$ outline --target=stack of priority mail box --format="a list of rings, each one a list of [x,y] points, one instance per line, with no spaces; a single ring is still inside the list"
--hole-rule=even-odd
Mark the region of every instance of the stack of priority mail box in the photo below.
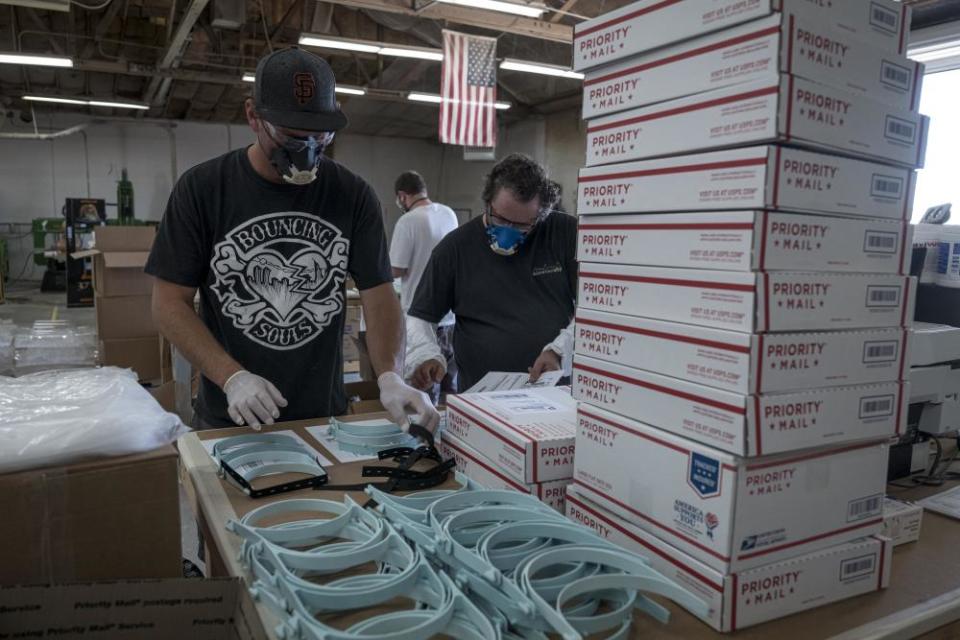
[[[455,458],[457,470],[488,488],[514,490],[533,495],[563,513],[565,494],[573,473],[577,409],[569,387],[551,387],[462,394],[448,397],[445,424],[441,433],[439,449],[444,458]]]
[[[904,57],[910,8],[892,0],[688,0],[681,2],[643,0],[577,26],[574,46],[575,68],[585,72],[583,110],[587,123],[586,167],[580,171],[578,196],[580,273],[573,389],[579,403],[574,480],[567,492],[568,514],[612,539],[649,556],[659,570],[698,592],[712,607],[705,621],[720,631],[733,630],[887,586],[890,574],[890,542],[880,538],[889,439],[905,429],[909,335],[916,284],[910,277],[910,215],[915,168],[922,164],[927,120],[916,111],[923,68]]]

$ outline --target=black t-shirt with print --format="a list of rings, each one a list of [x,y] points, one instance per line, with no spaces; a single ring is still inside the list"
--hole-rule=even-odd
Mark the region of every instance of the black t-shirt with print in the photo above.
[[[490,371],[526,371],[546,347],[573,318],[577,286],[576,245],[577,222],[575,217],[555,212],[534,229],[516,254],[512,256],[499,255],[491,251],[481,216],[450,233],[435,247],[407,314],[435,324],[451,310],[455,313],[454,354],[459,371],[458,388],[463,392]]]
[[[244,150],[233,151],[192,168],[179,179],[170,198],[145,272],[178,285],[200,288],[200,318],[227,352],[248,370],[274,383],[290,404],[280,412],[282,421],[342,414],[346,408],[341,358],[345,303],[345,280],[348,272],[361,290],[392,281],[380,203],[366,182],[329,158],[321,163],[317,180],[308,186],[274,184],[255,172]],[[201,419],[216,427],[233,424],[227,413],[225,395],[213,382],[202,378],[197,409]]]

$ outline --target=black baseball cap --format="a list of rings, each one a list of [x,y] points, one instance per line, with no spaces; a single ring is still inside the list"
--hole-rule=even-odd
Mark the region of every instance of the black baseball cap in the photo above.
[[[256,72],[254,99],[258,115],[273,125],[289,129],[309,131],[337,131],[345,127],[348,121],[337,103],[335,92],[336,83],[333,71],[325,60],[314,54],[296,47],[290,47],[270,53],[259,61]]]

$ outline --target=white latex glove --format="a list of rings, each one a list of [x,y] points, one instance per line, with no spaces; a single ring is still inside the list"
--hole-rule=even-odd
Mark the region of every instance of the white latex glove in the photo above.
[[[410,420],[406,411],[410,410],[416,423],[434,433],[439,423],[440,417],[429,398],[425,393],[405,384],[402,378],[395,372],[387,372],[378,377],[378,385],[380,389],[380,401],[394,422],[405,431],[409,430]]]
[[[228,413],[237,425],[247,424],[255,430],[260,430],[262,424],[271,425],[279,415],[279,407],[287,407],[287,402],[277,388],[267,380],[245,370],[241,370],[231,376],[224,384],[223,389],[227,397]]]

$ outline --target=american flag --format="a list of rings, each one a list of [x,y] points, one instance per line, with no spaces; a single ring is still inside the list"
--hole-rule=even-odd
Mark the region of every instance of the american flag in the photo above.
[[[481,147],[494,147],[496,143],[496,85],[495,62],[496,39],[469,35],[447,30],[443,30],[444,54],[442,74],[442,99],[440,114],[439,135],[442,143]]]

